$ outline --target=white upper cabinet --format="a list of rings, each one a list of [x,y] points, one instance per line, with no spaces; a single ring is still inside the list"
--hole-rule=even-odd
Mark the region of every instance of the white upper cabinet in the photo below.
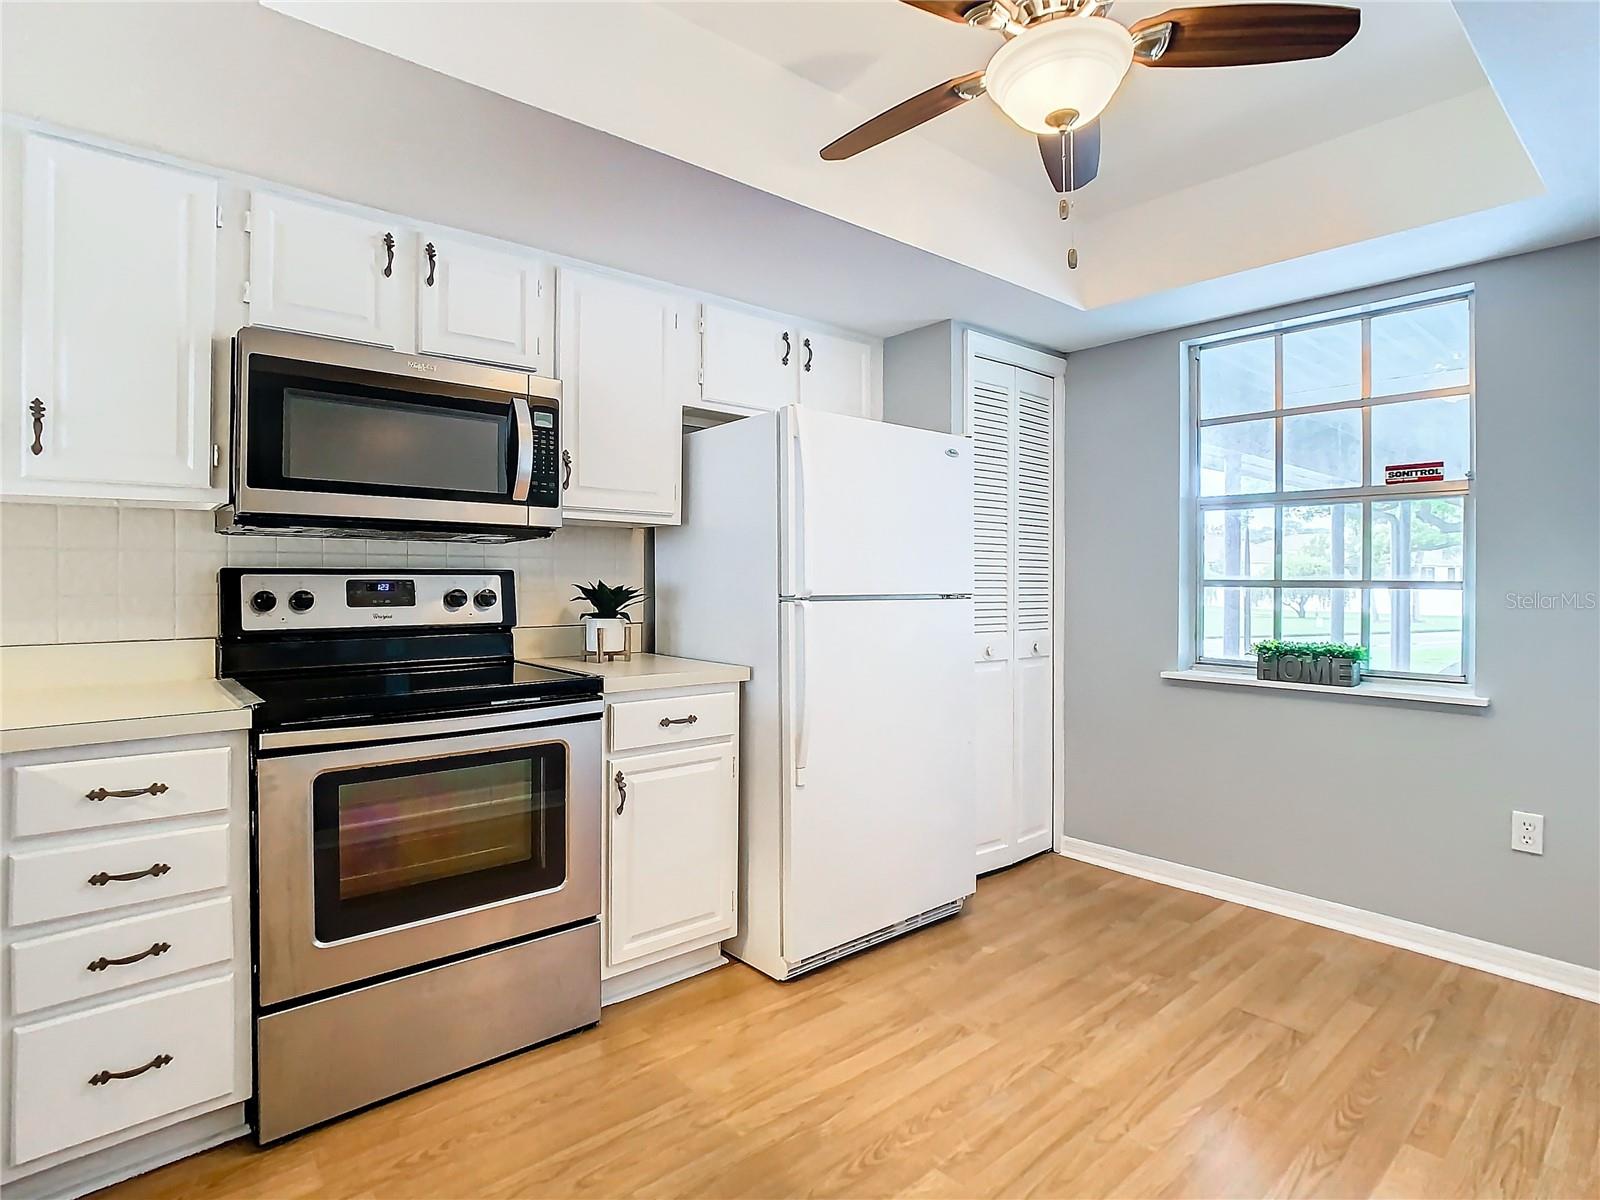
[[[872,417],[872,381],[873,357],[871,345],[858,340],[802,329],[799,344],[799,401],[802,405],[849,416]]]
[[[409,243],[395,221],[347,212],[257,191],[252,193],[249,217],[250,246],[247,294],[249,323],[405,349],[410,349],[411,331],[407,308],[412,293]],[[403,252],[408,262],[396,261]]]
[[[212,179],[55,139],[30,135],[25,148],[22,236],[21,376],[23,389],[16,412],[16,453],[6,454],[6,488],[13,493],[216,503],[211,474],[211,342],[215,305],[217,183]]]
[[[844,415],[874,417],[874,356],[871,342],[805,328],[799,322],[708,304],[702,305],[703,403],[769,411],[795,402]]]
[[[553,356],[553,307],[549,301],[554,284],[548,268],[536,257],[491,249],[446,236],[419,234],[416,258],[417,348],[420,352],[518,366],[548,377]]]
[[[697,375],[693,305],[679,296],[612,277],[563,268],[559,275],[558,354],[556,368],[563,387],[563,509],[565,517],[641,525],[678,523],[680,510],[682,406],[694,400]]]
[[[747,312],[708,304],[702,306],[703,336],[703,376],[701,394],[704,401],[744,408],[773,410],[798,400],[797,339],[794,324]]]

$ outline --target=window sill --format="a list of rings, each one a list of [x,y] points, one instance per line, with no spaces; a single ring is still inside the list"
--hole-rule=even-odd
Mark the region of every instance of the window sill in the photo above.
[[[1211,667],[1196,667],[1188,669],[1164,671],[1160,673],[1163,680],[1185,683],[1244,687],[1321,694],[1354,700],[1397,701],[1450,707],[1485,708],[1491,703],[1488,698],[1474,694],[1466,684],[1440,684],[1399,680],[1370,678],[1352,688],[1257,679],[1248,669],[1233,669]]]

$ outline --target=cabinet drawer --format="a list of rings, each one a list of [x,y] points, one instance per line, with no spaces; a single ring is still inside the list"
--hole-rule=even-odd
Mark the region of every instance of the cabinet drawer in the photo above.
[[[11,1107],[12,1161],[19,1164],[231,1093],[235,1076],[235,1023],[234,976],[230,974],[72,1016],[18,1027],[13,1032],[14,1103]]]
[[[209,964],[228,962],[233,956],[233,910],[231,898],[221,898],[96,925],[76,931],[14,943],[9,951],[12,976],[11,1009],[16,1015],[166,977]]]
[[[226,746],[162,753],[33,765],[14,769],[12,781],[14,835],[25,836],[117,825],[161,818],[224,811],[229,804],[231,752]]]
[[[137,838],[101,841],[60,849],[10,854],[8,924],[16,926],[224,887],[229,877],[228,827],[218,825]]]
[[[732,736],[737,733],[738,711],[737,693],[731,691],[674,698],[617,702],[610,706],[610,748],[612,752],[714,738]]]

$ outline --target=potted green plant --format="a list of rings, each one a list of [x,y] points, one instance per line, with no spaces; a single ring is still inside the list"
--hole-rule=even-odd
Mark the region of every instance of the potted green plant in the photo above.
[[[585,633],[585,654],[593,653],[603,657],[627,652],[627,627],[631,619],[625,610],[646,597],[642,589],[626,585],[610,585],[600,581],[575,586],[578,598],[588,603],[592,611],[581,615]]]
[[[1361,680],[1362,664],[1368,660],[1368,650],[1362,646],[1331,642],[1287,642],[1268,639],[1255,644],[1258,679],[1346,687],[1356,686]]]

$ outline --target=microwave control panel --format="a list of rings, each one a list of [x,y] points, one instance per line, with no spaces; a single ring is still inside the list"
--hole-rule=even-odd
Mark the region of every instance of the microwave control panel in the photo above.
[[[531,412],[532,426],[532,474],[527,501],[531,507],[555,508],[560,506],[562,464],[560,460],[560,444],[557,413],[553,408],[534,407]]]

